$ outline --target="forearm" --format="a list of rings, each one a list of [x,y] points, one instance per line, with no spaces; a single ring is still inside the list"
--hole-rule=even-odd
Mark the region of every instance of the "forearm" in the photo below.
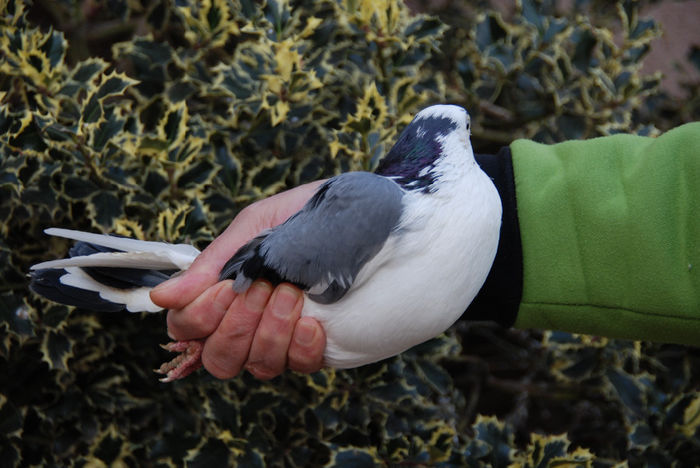
[[[626,135],[548,145],[521,140],[510,145],[521,249],[522,293],[515,320],[515,327],[539,327],[615,337],[695,344],[700,342],[700,181],[700,123],[678,128],[656,139]]]

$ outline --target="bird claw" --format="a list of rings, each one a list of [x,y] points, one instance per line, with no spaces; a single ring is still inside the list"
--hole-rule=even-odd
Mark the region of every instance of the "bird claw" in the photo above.
[[[162,364],[159,368],[153,371],[166,376],[159,380],[162,382],[170,382],[184,378],[202,366],[201,356],[203,348],[203,341],[196,340],[183,341],[171,342],[160,346],[167,351],[180,353],[170,361]]]

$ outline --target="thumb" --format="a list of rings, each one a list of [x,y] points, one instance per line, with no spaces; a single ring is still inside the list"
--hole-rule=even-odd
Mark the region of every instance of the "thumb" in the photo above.
[[[150,291],[150,299],[157,305],[165,309],[181,309],[194,300],[199,294],[217,281],[218,277],[218,271],[212,278],[211,274],[188,270],[160,284]]]

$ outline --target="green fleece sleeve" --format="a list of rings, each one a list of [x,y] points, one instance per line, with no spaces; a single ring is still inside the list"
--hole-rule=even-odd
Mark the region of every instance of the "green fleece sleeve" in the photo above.
[[[623,338],[700,345],[700,126],[699,122],[679,127],[657,138],[621,135],[549,145],[519,139],[511,144],[516,195],[523,254],[523,292],[515,326],[522,328],[536,327]]]

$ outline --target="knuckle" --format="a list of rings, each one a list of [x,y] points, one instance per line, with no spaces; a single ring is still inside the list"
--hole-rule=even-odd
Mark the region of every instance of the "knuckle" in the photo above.
[[[253,336],[254,330],[249,327],[241,326],[239,327],[221,327],[217,330],[217,334],[221,337],[221,339],[226,341],[233,345],[244,340],[247,341]]]
[[[217,284],[215,292],[211,302],[211,305],[214,310],[214,314],[218,316],[223,316],[228,308],[229,308],[234,298],[232,291],[231,281],[227,280],[221,284]]]
[[[268,350],[268,352],[277,351],[284,351],[284,355],[289,345],[288,338],[267,327],[261,327],[255,335],[255,343],[258,348]]]
[[[258,362],[260,363],[250,364],[246,366],[247,370],[258,379],[263,380],[270,380],[278,376],[283,372],[284,368],[283,366],[272,366],[268,363]]]
[[[261,202],[256,202],[243,208],[236,216],[234,219],[237,223],[246,224],[250,222],[255,218],[255,211],[259,208],[258,204]]]
[[[202,356],[202,363],[205,369],[216,378],[221,379],[229,379],[235,377],[241,371],[241,366],[230,359],[227,359],[214,353],[208,353],[204,352]]]
[[[320,370],[323,366],[323,348],[315,347],[305,347],[292,343],[288,353],[288,360],[290,368],[295,371],[305,373],[311,373]]]
[[[225,316],[216,329],[217,334],[230,343],[235,343],[241,340],[249,341],[254,335],[259,323],[260,315],[259,313],[252,312],[238,302],[235,302],[228,310]]]
[[[236,217],[241,219],[244,221],[249,217],[255,203],[243,207],[236,216]]]
[[[304,353],[295,352],[290,350],[289,357],[289,366],[293,371],[304,373],[312,373],[322,369],[322,360],[313,356],[309,356]]]
[[[215,323],[213,323],[208,315],[199,311],[191,311],[187,316],[187,321],[186,325],[188,329],[200,336],[206,336],[210,334],[215,328]]]
[[[166,321],[168,332],[174,337],[180,339],[187,339],[200,338],[208,334],[206,328],[199,317],[195,314],[191,314],[184,310],[178,310],[176,311],[170,311],[167,315]]]
[[[199,338],[210,335],[216,328],[218,322],[215,314],[208,314],[199,307],[193,305],[182,309],[169,311],[166,318],[166,322],[169,332],[174,336],[183,339]]]

